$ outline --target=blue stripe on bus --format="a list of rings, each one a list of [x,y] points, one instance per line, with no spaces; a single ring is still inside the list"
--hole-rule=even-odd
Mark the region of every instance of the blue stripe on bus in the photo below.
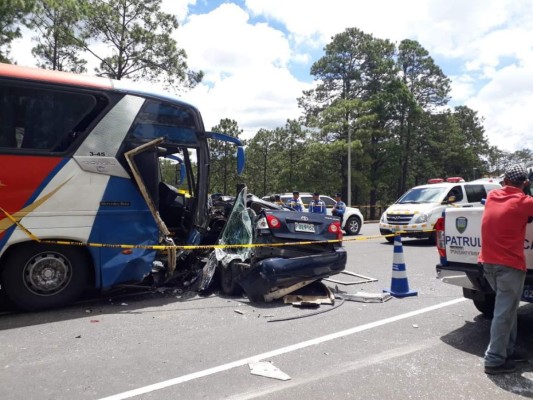
[[[133,180],[117,177],[110,177],[109,181],[100,204],[88,242],[115,244],[153,245],[158,244],[159,236],[159,229],[144,199],[135,185]],[[133,249],[131,254],[123,254],[123,249],[109,248],[90,248],[91,253],[95,262],[96,284],[105,289],[111,287],[115,284],[130,281],[139,282],[150,273],[156,254],[155,250]]]

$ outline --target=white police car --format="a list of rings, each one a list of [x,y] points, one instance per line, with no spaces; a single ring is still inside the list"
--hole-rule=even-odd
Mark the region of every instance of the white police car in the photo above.
[[[434,229],[434,225],[446,207],[472,207],[476,205],[481,205],[481,200],[487,197],[487,192],[502,186],[495,180],[465,182],[461,177],[442,179],[430,179],[426,185],[417,186],[409,190],[403,195],[382,214],[379,225],[380,233],[384,235],[389,235],[401,230],[401,235],[406,237],[427,238],[434,244],[436,235]],[[389,242],[393,242],[393,236],[385,237]]]

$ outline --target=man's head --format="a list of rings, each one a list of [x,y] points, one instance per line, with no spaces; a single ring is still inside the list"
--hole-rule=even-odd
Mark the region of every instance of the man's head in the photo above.
[[[275,195],[274,197],[274,201],[280,201],[281,200],[280,195]]]
[[[293,191],[293,198],[297,199],[299,196],[299,191]]]
[[[341,197],[341,193],[336,193],[335,196],[336,201],[340,201],[342,196]]]
[[[527,179],[528,174],[526,169],[522,165],[516,164],[507,168],[504,175],[504,184],[520,188],[523,186]]]
[[[314,192],[313,194],[313,198],[314,200],[318,200],[320,195],[318,192]]]

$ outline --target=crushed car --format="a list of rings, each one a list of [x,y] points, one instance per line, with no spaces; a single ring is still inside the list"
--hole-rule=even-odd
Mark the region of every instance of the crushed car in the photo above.
[[[240,295],[243,291],[251,301],[270,301],[283,296],[310,283],[342,272],[346,268],[347,255],[342,243],[343,236],[339,218],[326,215],[297,212],[248,194],[244,188],[234,202],[217,242],[220,247],[216,247],[210,255],[205,269],[210,278],[216,273],[222,292],[228,295]],[[209,279],[204,279],[204,288],[209,284]]]

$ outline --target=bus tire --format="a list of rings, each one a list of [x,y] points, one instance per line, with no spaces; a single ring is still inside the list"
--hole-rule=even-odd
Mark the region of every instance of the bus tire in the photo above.
[[[2,286],[8,298],[20,309],[26,311],[34,311],[67,305],[80,297],[88,284],[90,263],[87,256],[78,249],[74,247],[33,243],[29,243],[15,247],[7,256],[1,275]]]

